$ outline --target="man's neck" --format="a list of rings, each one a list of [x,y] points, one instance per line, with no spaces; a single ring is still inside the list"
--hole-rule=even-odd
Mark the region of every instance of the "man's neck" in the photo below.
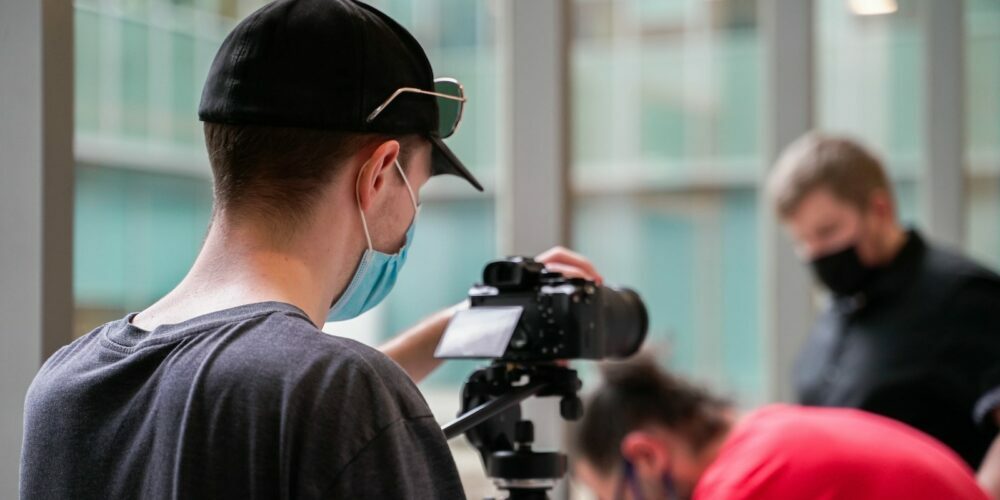
[[[698,478],[715,462],[731,432],[733,425],[731,420],[727,427],[701,449],[697,459]]]
[[[718,457],[736,422],[736,413],[728,409],[724,416],[726,423],[725,427],[709,442],[702,446],[696,451],[692,450],[687,440],[680,440],[676,437],[669,438],[673,443],[675,458],[671,472],[682,489],[693,492],[701,478]]]
[[[736,423],[738,418],[734,410],[726,410],[723,417],[726,423],[725,427],[707,443],[701,447],[694,453],[687,454],[687,459],[674,465],[675,480],[687,491],[694,492],[705,473],[712,465],[719,456]],[[685,449],[690,450],[690,446]]]
[[[878,265],[886,265],[892,262],[900,253],[908,240],[908,233],[900,224],[894,224],[887,233],[883,241],[882,248],[882,257]]]
[[[320,244],[313,247],[291,243],[276,246],[257,231],[216,221],[210,229],[204,245],[190,271],[176,288],[154,304],[133,318],[133,324],[148,331],[160,325],[176,323],[212,312],[248,304],[272,301],[291,304],[303,310],[315,325],[322,326],[335,291],[345,287],[353,270],[341,265],[339,273],[334,270],[336,264],[324,252]],[[343,252],[347,249],[328,249],[333,252]]]

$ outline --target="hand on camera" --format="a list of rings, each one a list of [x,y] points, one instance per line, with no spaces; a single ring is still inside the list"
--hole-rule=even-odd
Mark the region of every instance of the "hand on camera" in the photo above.
[[[556,246],[538,255],[535,260],[544,264],[547,269],[561,273],[568,277],[573,277],[584,278],[595,282],[599,285],[603,284],[603,278],[597,271],[591,262],[585,257],[564,247]]]
[[[544,264],[547,269],[554,271],[559,272],[568,277],[579,277],[594,281],[599,285],[603,284],[603,278],[597,271],[591,262],[585,257],[562,246],[556,246],[536,256],[535,260]],[[565,367],[569,366],[569,360],[558,360],[557,364]]]

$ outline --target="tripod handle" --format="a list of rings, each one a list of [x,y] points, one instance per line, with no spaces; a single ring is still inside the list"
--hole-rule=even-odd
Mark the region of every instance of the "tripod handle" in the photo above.
[[[475,407],[442,427],[443,432],[448,440],[463,434],[467,431],[528,398],[540,392],[547,386],[549,382],[540,381],[536,382],[530,382],[517,390],[506,394]]]

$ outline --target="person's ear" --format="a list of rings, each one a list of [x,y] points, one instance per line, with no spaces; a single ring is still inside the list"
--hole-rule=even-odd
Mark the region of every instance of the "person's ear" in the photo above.
[[[386,185],[389,175],[393,175],[400,148],[398,141],[394,140],[388,140],[378,145],[364,162],[356,180],[355,192],[362,211],[368,212],[377,196]]]
[[[869,211],[880,221],[894,220],[895,216],[893,202],[889,193],[883,189],[876,189],[870,194],[869,201]]]
[[[670,458],[670,453],[665,443],[647,431],[632,431],[624,437],[621,443],[620,450],[623,457],[630,462],[641,477],[660,477],[664,471],[668,470]]]

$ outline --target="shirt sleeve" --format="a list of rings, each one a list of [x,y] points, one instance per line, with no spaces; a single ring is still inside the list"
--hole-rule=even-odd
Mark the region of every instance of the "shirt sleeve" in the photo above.
[[[960,349],[962,357],[971,371],[970,377],[975,385],[975,390],[978,398],[973,411],[973,417],[978,424],[995,425],[990,416],[994,408],[1000,407],[1000,278],[990,275],[978,275],[968,280],[954,295],[949,313],[945,319],[948,323],[948,328],[954,332],[961,343]]]
[[[288,498],[346,499],[367,498],[389,499],[404,498],[462,498],[463,494],[456,468],[445,438],[418,389],[398,365],[374,349],[336,337],[314,337],[324,342],[315,349],[315,355],[297,358],[285,371],[288,379],[281,394],[281,466],[288,483],[282,490],[289,492]]]
[[[974,418],[977,423],[981,425],[986,425],[991,421],[990,416],[996,408],[1000,407],[1000,387],[996,387],[982,395],[977,401],[974,408]]]
[[[421,417],[412,419],[402,419],[381,430],[335,477],[329,498],[370,498],[401,499],[405,498],[436,499],[465,498],[455,465],[440,429],[432,417]]]

